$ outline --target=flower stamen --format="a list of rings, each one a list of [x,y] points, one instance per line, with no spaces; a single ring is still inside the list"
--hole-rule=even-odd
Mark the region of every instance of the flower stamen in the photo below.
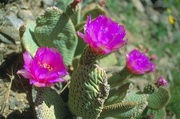
[[[38,62],[40,66],[44,68],[49,70],[50,71],[54,70],[53,69],[51,66],[46,63],[44,63]]]

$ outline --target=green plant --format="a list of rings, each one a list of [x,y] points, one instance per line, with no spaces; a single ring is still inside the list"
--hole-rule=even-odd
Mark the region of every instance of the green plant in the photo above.
[[[104,69],[99,66],[97,60],[101,58],[105,58],[105,55],[99,54],[95,52],[88,46],[86,46],[81,56],[77,67],[70,76],[71,77],[68,98],[68,103],[66,104],[60,96],[53,90],[48,87],[46,88],[35,88],[37,92],[35,99],[35,109],[37,118],[49,118],[54,119],[71,118],[79,116],[88,119],[104,118],[108,117],[129,119],[134,118],[139,118],[151,115],[155,115],[155,118],[164,117],[165,113],[164,108],[167,104],[169,102],[170,96],[168,89],[161,87],[156,87],[156,85],[150,84],[144,88],[144,91],[134,90],[131,83],[124,83],[124,80],[120,80],[116,86],[111,86],[108,82],[114,83],[114,81],[109,81],[112,79],[108,79],[107,75]],[[33,56],[38,48],[43,46],[50,47],[54,47],[58,49],[62,55],[67,66],[71,66],[73,61],[74,55],[77,45],[78,39],[76,34],[75,27],[80,24],[73,24],[72,19],[78,17],[72,17],[76,13],[76,9],[70,5],[67,8],[66,12],[64,12],[55,7],[48,8],[45,13],[37,18],[36,23],[32,22],[27,22],[20,30],[21,32],[22,44],[27,51]],[[96,12],[94,10],[90,10],[83,14],[82,18],[88,13]],[[105,14],[102,9],[97,8],[97,10]],[[124,73],[120,73],[119,77],[123,77]],[[96,15],[92,17],[96,17],[97,13]]]

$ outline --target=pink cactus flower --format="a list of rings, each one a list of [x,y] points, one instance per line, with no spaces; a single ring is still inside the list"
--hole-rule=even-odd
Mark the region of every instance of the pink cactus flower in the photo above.
[[[155,70],[155,66],[146,55],[137,50],[134,50],[130,52],[130,53],[126,55],[126,66],[129,71],[133,74],[142,74],[154,71]]]
[[[61,77],[63,77],[68,74],[68,73],[65,66],[63,62],[63,58],[57,49],[53,48],[44,47],[40,47],[37,51],[33,59],[27,51],[23,54],[24,62],[24,69],[18,70],[17,74],[21,74],[24,78],[26,78],[30,80],[30,84],[32,84],[38,87],[47,87],[51,86],[55,83],[57,82],[61,82],[66,81]]]
[[[167,86],[168,84],[168,83],[164,77],[160,76],[157,81],[156,84],[159,86]]]
[[[92,49],[98,53],[103,54],[108,54],[120,48],[126,44],[127,40],[124,40],[124,38],[126,34],[125,29],[123,25],[119,25],[119,24],[115,22],[103,15],[99,15],[97,18],[92,21],[91,20],[91,16],[88,16],[85,27],[84,32],[84,34],[80,32],[77,32],[77,33]]]

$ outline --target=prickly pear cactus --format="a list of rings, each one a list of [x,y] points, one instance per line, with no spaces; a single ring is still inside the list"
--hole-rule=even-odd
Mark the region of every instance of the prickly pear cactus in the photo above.
[[[36,114],[38,119],[63,119],[68,116],[72,114],[68,111],[66,104],[63,101],[61,97],[53,90],[50,88],[38,88],[37,91],[35,102],[35,108]]]
[[[127,83],[121,86],[117,89],[115,88],[116,89],[111,89],[108,97],[105,102],[105,105],[109,105],[117,103],[122,102],[125,97],[129,95],[132,90],[133,86],[131,83]]]
[[[116,103],[111,105],[105,106],[103,108],[103,112],[102,110],[101,117],[99,118],[111,117],[115,117],[119,114],[126,112],[134,108],[137,104],[138,103],[132,102],[119,102],[121,103]]]
[[[149,95],[149,97],[147,101],[148,101],[148,105],[146,109],[147,110],[144,110],[142,117],[145,118],[152,118],[153,116],[153,119],[164,119],[166,115],[165,107],[168,103],[170,99],[170,94],[168,90],[166,88],[162,87],[157,88],[156,85],[152,84],[147,85],[144,89],[144,93],[150,94]]]
[[[136,102],[137,104],[134,108],[124,113],[118,115],[119,118],[126,119],[131,119],[135,118],[141,114],[144,110],[148,104],[147,100],[149,96],[150,95],[144,94],[139,94],[134,92],[133,91],[130,95],[125,98],[123,102]]]
[[[32,21],[30,21],[26,22],[23,26],[20,27],[20,36],[22,40],[22,44],[24,48],[25,49],[33,56],[34,56],[39,46],[36,41],[34,34],[34,29],[36,25],[36,23]]]
[[[26,49],[33,57],[38,47],[42,46],[55,47],[58,49],[63,56],[64,60],[66,65],[71,65],[75,50],[78,42],[76,32],[73,24],[70,18],[61,10],[55,7],[50,7],[49,9],[48,7],[44,14],[37,17],[36,23],[32,22],[28,22],[23,26],[21,27],[20,32],[22,37],[22,43],[25,49]],[[24,28],[26,30],[23,32]]]
[[[149,98],[148,99],[148,106],[149,108],[157,110],[162,108],[166,106],[168,103],[170,99],[170,94],[168,90],[162,87],[160,87],[157,92],[150,94]]]
[[[112,104],[110,105],[105,106],[107,105],[105,105],[101,114],[101,118],[106,117],[111,117],[123,119],[133,119],[140,115],[144,110],[146,107],[148,103],[147,101],[148,97],[148,95],[146,94],[140,94],[130,91],[132,92],[127,94],[121,102]]]
[[[70,85],[69,94],[69,98],[68,103],[69,109],[74,115],[84,117],[82,118],[89,119],[97,119],[102,111],[105,100],[108,96],[109,92],[109,86],[107,80],[106,74],[104,70],[97,65],[94,60],[99,57],[95,54],[93,58],[92,55],[93,54],[91,51],[91,50],[86,49],[87,47],[86,47],[83,54],[81,58],[80,66],[74,71],[72,77]],[[90,64],[87,61],[92,61]],[[91,52],[91,53],[87,53],[90,52]]]
[[[92,49],[88,46],[86,46],[83,53],[80,58],[79,65],[76,65],[75,69],[72,74],[70,82],[68,98],[68,104],[64,103],[61,97],[53,90],[49,88],[37,88],[37,91],[35,103],[35,109],[36,115],[38,119],[58,119],[71,118],[76,115],[85,119],[103,119],[107,117],[122,119],[146,118],[152,116],[156,119],[165,117],[164,107],[166,106],[170,99],[170,95],[168,90],[162,87],[158,88],[154,85],[150,84],[145,87],[143,92],[134,91],[131,83],[123,83],[133,76],[124,68],[121,73],[115,74],[107,80],[106,72],[97,64],[96,60],[103,56],[99,54]],[[80,19],[79,17],[80,11],[78,14],[74,14],[75,10],[68,6],[66,13],[55,7],[51,7],[47,9],[43,15],[38,16],[36,22],[28,22],[20,28],[20,34],[24,48],[33,56],[38,48],[42,46],[55,47],[58,49],[63,56],[66,65],[71,65],[78,40],[74,26],[75,24],[77,29],[85,23],[78,24]],[[87,15],[92,14],[94,17],[100,14],[96,13],[106,14],[106,11],[99,6],[89,6],[87,10],[85,8],[82,12],[83,17],[86,18]],[[111,85],[111,90],[108,83],[108,81]],[[84,46],[80,42],[79,45]],[[74,21],[72,24],[72,20]]]
[[[144,91],[143,92],[147,94],[151,94],[155,92],[157,92],[158,88],[154,85],[156,84],[148,84],[148,85],[144,87]]]
[[[99,59],[102,55],[99,54],[93,51],[92,47],[91,49],[88,45],[86,46],[85,46],[83,54],[81,55],[80,62],[81,65],[91,64],[95,64],[97,59]]]
[[[45,46],[54,47],[58,48],[58,49],[63,56],[64,60],[66,65],[71,65],[71,64],[74,54],[77,44],[77,37],[74,26],[71,20],[67,17],[65,13],[59,9],[55,7],[51,7],[46,10],[45,14],[41,15],[42,16],[37,17],[35,30],[34,33],[35,36],[38,44],[41,46]]]
[[[86,119],[96,119],[100,116],[101,110],[102,112],[104,102],[108,95],[109,91],[109,85],[107,84],[107,80],[106,76],[105,71],[95,64],[91,64],[89,65],[82,65],[78,68],[76,70],[73,74],[72,76],[70,88],[69,95],[68,105],[70,110],[73,114],[77,116],[81,116]]]

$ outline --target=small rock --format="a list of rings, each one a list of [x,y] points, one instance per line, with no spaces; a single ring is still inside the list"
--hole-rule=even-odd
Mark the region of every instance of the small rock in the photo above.
[[[10,96],[15,97],[16,93],[15,95],[15,92],[12,91],[10,94]]]
[[[14,109],[16,105],[15,103],[10,103],[9,106],[10,109],[13,110],[14,110]]]
[[[17,18],[15,14],[13,13],[9,13],[11,14],[7,16],[7,18],[16,29],[17,29],[21,28],[19,27],[22,26],[23,22],[24,23],[21,19]]]
[[[145,9],[144,11],[144,6],[142,4],[140,0],[132,0],[132,2],[137,10],[144,13]]]
[[[35,20],[35,18],[30,10],[26,10],[22,9],[23,10],[19,10],[17,16],[18,14],[18,17],[22,19],[24,21],[31,20]]]
[[[54,1],[52,0],[43,0],[44,5],[47,7],[54,6]]]
[[[151,7],[146,7],[146,12],[151,20],[155,23],[159,23],[159,19],[160,13],[156,11]]]

